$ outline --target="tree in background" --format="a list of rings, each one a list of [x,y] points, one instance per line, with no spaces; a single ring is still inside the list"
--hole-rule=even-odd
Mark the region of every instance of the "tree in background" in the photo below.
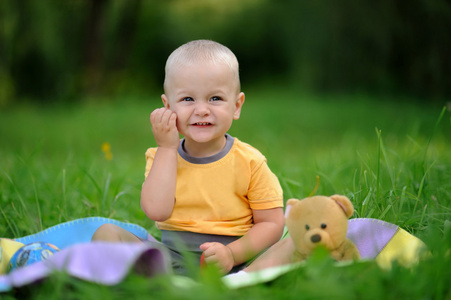
[[[216,40],[230,47],[240,59],[242,80],[251,85],[270,80],[276,84],[282,82],[318,92],[344,92],[395,93],[422,97],[426,101],[441,101],[451,96],[451,40],[448,35],[451,24],[451,4],[446,0],[413,0],[408,3],[398,0],[383,0],[370,2],[353,0],[337,1],[257,0],[237,0],[221,1],[199,0],[144,1],[140,0],[39,0],[2,0],[0,4],[0,105],[23,99],[45,102],[50,101],[76,101],[85,97],[107,97],[116,95],[149,93],[161,88],[165,59],[174,48],[191,39],[203,38]]]

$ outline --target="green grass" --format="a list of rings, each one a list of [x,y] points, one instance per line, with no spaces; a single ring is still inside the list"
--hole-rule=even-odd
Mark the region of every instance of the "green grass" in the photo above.
[[[236,290],[227,290],[215,276],[195,276],[198,285],[185,288],[165,277],[149,279],[132,273],[120,285],[108,287],[78,280],[58,273],[43,283],[0,295],[6,298],[65,299],[151,298],[164,299],[226,299],[237,297],[248,299],[334,298],[451,299],[451,262],[449,252],[451,245],[451,225],[451,135],[450,112],[438,107],[422,105],[408,99],[379,98],[359,95],[345,96],[313,96],[290,90],[249,90],[241,119],[235,122],[230,133],[260,149],[267,156],[269,165],[279,178],[284,190],[285,199],[306,197],[313,191],[318,175],[321,182],[316,194],[346,194],[355,206],[355,217],[378,218],[398,225],[420,238],[427,244],[432,255],[413,268],[405,268],[395,265],[391,271],[382,271],[373,261],[337,268],[327,259],[311,259],[306,267],[289,273],[270,283]],[[31,105],[9,108],[0,112],[0,236],[11,238],[33,233],[62,222],[88,216],[102,216],[138,223],[155,233],[155,228],[140,209],[139,196],[145,168],[144,153],[147,148],[155,145],[148,120],[149,113],[160,104],[159,95],[151,99],[122,98],[111,101],[88,102],[75,106],[38,107]],[[107,161],[100,147],[105,142],[110,143],[114,159]]]

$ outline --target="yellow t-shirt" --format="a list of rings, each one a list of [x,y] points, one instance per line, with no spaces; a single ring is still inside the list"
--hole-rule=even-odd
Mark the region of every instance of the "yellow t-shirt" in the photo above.
[[[283,193],[278,179],[267,166],[266,159],[257,149],[226,134],[227,138],[227,144],[224,150],[213,158],[199,159],[190,157],[183,151],[182,142],[179,148],[177,171],[177,178],[174,209],[170,218],[163,222],[156,222],[158,228],[162,230],[187,231],[209,234],[236,236],[243,236],[253,225],[252,210],[270,209],[283,206]],[[146,178],[150,170],[157,148],[149,148],[146,153]]]

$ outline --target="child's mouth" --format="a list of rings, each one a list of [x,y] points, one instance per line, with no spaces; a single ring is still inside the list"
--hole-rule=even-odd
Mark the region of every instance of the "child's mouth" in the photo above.
[[[207,122],[199,122],[192,124],[195,126],[204,126],[213,125],[211,123]]]

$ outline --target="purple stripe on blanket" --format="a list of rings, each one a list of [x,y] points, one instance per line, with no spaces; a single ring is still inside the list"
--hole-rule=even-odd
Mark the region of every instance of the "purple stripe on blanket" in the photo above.
[[[398,226],[380,220],[367,218],[349,219],[347,237],[354,242],[359,250],[362,259],[374,259],[388,243],[394,235],[398,229]]]
[[[165,251],[145,243],[135,243],[131,244],[121,243],[110,243],[96,242],[75,245],[62,250],[47,259],[48,260],[38,262],[26,267],[14,270],[7,275],[0,276],[0,291],[4,291],[8,290],[12,287],[20,287],[43,279],[55,271],[63,271],[72,276],[85,280],[99,283],[107,285],[113,285],[121,282],[126,275],[133,269],[141,274],[149,276],[153,276],[170,272],[170,266],[169,259]]]
[[[17,239],[26,243],[36,241],[53,242],[63,248],[52,256],[48,260],[35,263],[26,267],[17,269],[5,275],[0,275],[0,293],[15,287],[21,287],[31,283],[39,281],[45,278],[55,271],[63,271],[72,276],[85,280],[107,285],[119,284],[132,269],[147,276],[152,276],[171,272],[169,257],[166,249],[160,249],[156,244],[144,243],[127,244],[123,243],[87,243],[98,226],[107,222],[117,224],[133,232],[144,239],[148,236],[146,230],[136,225],[123,223],[103,218],[87,218],[57,225],[37,234]],[[348,236],[356,245],[363,259],[374,259],[392,238],[398,229],[398,226],[382,221],[373,219],[358,218],[349,220]],[[72,239],[60,238],[70,236]]]

